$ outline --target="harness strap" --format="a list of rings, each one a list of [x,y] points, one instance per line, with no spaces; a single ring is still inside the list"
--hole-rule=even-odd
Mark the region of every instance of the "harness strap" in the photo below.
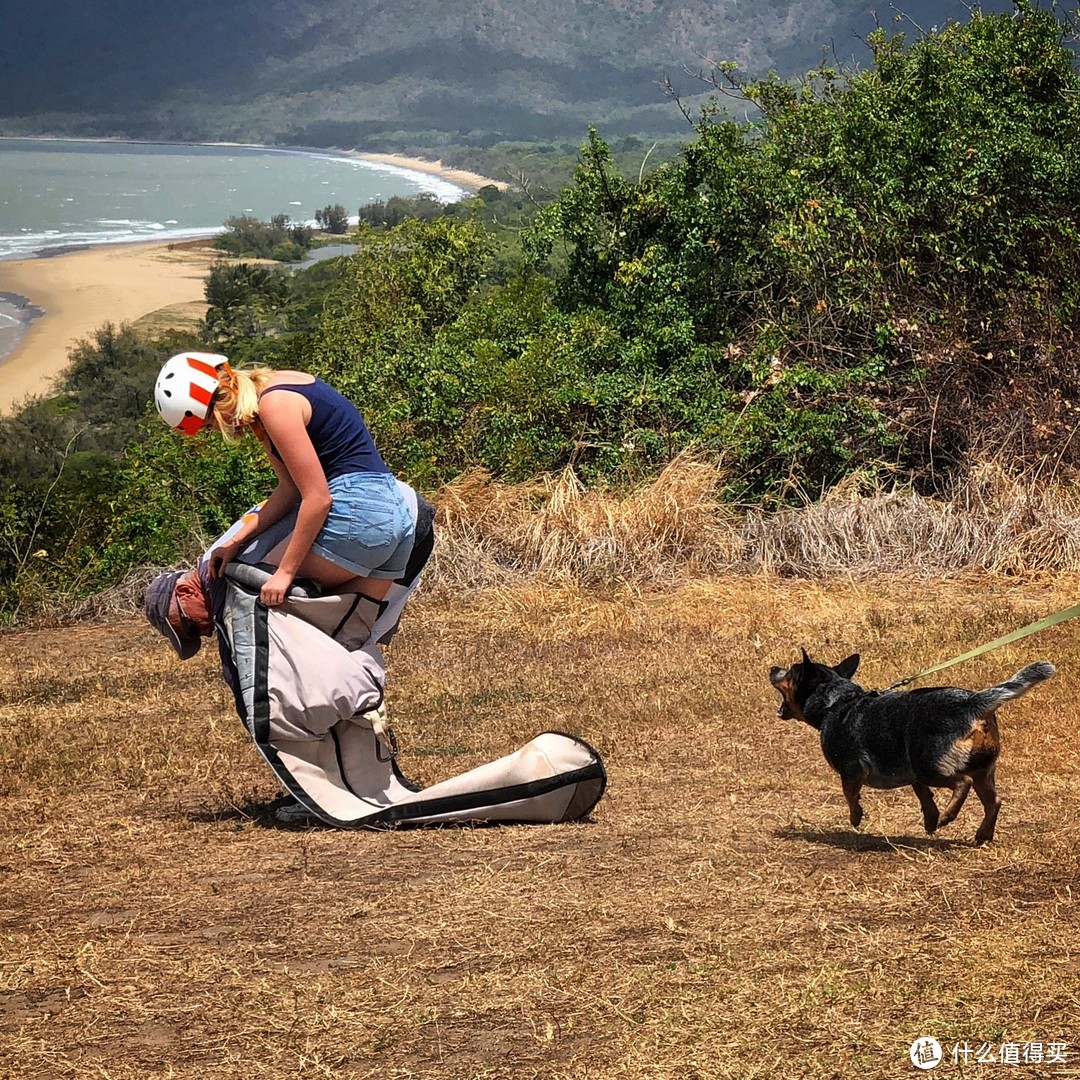
[[[359,715],[361,719],[367,720],[371,725],[377,739],[385,752],[392,758],[396,758],[398,751],[398,744],[395,733],[390,725],[387,710],[383,699],[378,706]]]
[[[884,693],[907,685],[926,676],[1020,639],[1080,615],[1080,604],[1077,604],[1035,622],[968,652],[899,681],[886,688]]]

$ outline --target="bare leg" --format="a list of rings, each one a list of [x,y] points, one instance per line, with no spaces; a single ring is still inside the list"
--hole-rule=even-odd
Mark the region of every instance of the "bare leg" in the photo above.
[[[360,577],[313,553],[309,553],[301,565],[297,576],[315,581],[326,589],[339,593],[361,593],[377,601],[384,599],[393,583],[388,580]],[[279,565],[288,543],[287,537],[266,554],[264,562],[273,566]]]
[[[364,577],[354,577],[330,590],[336,593],[359,593],[371,599],[379,601],[385,598],[393,582],[389,580]]]
[[[375,600],[383,600],[394,582],[389,580],[358,576],[347,570],[317,555],[309,553],[302,563],[297,576],[308,578],[337,593],[361,593]]]

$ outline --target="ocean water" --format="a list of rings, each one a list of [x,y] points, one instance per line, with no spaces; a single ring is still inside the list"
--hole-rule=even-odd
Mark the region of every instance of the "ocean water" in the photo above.
[[[463,197],[465,190],[439,177],[327,153],[243,147],[0,138],[0,259],[21,258],[91,245],[155,239],[169,240],[208,235],[220,230],[228,217],[246,214],[265,220],[282,213],[295,222],[313,222],[316,209],[341,203],[351,215],[368,202],[429,192],[445,203]]]

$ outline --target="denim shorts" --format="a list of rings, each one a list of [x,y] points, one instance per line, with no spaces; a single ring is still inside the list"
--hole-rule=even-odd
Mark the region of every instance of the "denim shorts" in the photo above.
[[[395,478],[391,474],[352,473],[332,478],[329,482],[332,504],[329,514],[312,547],[314,553],[360,576],[392,580],[401,576],[405,569],[413,546],[415,523]]]

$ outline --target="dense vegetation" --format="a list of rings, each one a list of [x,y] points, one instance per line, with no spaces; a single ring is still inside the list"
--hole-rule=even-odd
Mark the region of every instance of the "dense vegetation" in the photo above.
[[[707,111],[683,153],[652,170],[620,170],[606,141],[591,134],[569,185],[542,206],[523,191],[488,189],[436,213],[427,203],[399,221],[388,205],[373,207],[356,233],[358,254],[295,272],[240,263],[218,266],[207,281],[209,309],[201,340],[145,341],[125,329],[106,328],[75,352],[65,394],[0,424],[0,457],[7,483],[0,505],[2,608],[8,615],[55,590],[100,588],[141,563],[173,563],[266,491],[270,479],[252,446],[176,438],[152,416],[131,427],[149,397],[154,367],[182,345],[209,344],[237,360],[299,366],[326,377],[360,404],[394,470],[428,488],[474,467],[511,480],[572,465],[587,482],[634,482],[685,449],[721,456],[731,499],[771,503],[814,495],[852,473],[938,492],[982,454],[1068,476],[1079,463],[1076,324],[1080,270],[1080,86],[1063,23],[1022,3],[1013,16],[979,16],[909,40],[880,31],[872,35],[873,65],[850,74],[823,67],[796,82],[718,74],[719,89],[756,107],[758,119],[739,124]]]
[[[248,215],[231,217],[224,222],[225,230],[215,241],[215,246],[226,253],[285,262],[294,262],[302,260],[311,247],[314,239],[314,229],[308,225],[291,222],[287,215],[280,214],[265,222]],[[337,228],[334,232],[345,232],[348,228]],[[320,225],[323,213],[320,209],[318,221]]]

